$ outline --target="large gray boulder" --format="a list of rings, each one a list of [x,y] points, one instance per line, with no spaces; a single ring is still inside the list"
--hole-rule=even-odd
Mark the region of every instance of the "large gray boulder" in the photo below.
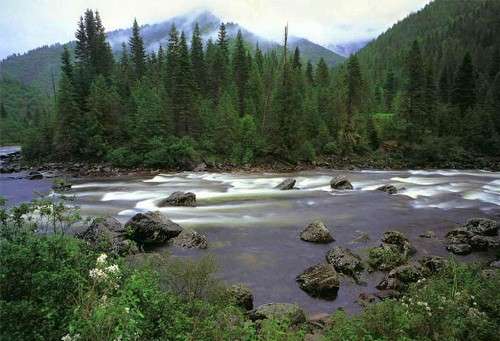
[[[183,230],[179,235],[169,240],[170,244],[176,247],[183,248],[191,248],[206,249],[208,246],[208,242],[206,236],[195,231],[189,230]]]
[[[282,190],[289,190],[294,189],[295,183],[296,185],[296,180],[292,178],[287,178],[275,187],[276,188]]]
[[[496,236],[498,233],[498,227],[496,221],[483,218],[472,218],[460,227],[452,230],[446,234],[447,250],[458,255],[465,255],[477,250],[486,250],[489,248],[493,248],[498,247],[499,241]]]
[[[321,263],[308,268],[301,274],[297,276],[296,280],[299,284],[300,288],[312,296],[330,300],[336,299],[340,284],[339,276],[332,265],[327,263]]]
[[[360,257],[356,255],[349,249],[338,246],[330,250],[326,255],[326,261],[334,266],[335,270],[339,272],[350,276],[357,277],[357,274],[362,271],[364,267]]]
[[[242,284],[236,284],[228,287],[228,293],[234,301],[236,305],[245,309],[245,310],[249,310],[253,309],[253,295],[251,289],[246,286]]]
[[[334,239],[331,235],[330,232],[323,222],[316,220],[307,226],[300,234],[300,238],[305,241],[319,243],[328,243],[334,241]]]
[[[159,211],[153,212],[139,213],[135,215],[125,224],[125,228],[131,239],[140,244],[162,244],[173,238],[177,237],[182,231],[182,227],[163,216]]]
[[[196,196],[194,193],[190,192],[182,192],[179,191],[172,193],[169,197],[160,201],[158,205],[161,207],[168,206],[191,206],[191,207],[196,205]]]
[[[338,177],[334,177],[330,182],[330,185],[332,189],[343,190],[352,190],[353,188],[352,184],[349,181],[345,176],[336,176]]]
[[[298,305],[286,303],[269,303],[260,306],[250,312],[249,316],[252,321],[264,320],[265,319],[286,320],[290,322],[291,324],[296,325],[306,322],[306,316],[304,312]]]
[[[102,252],[113,253],[121,256],[138,253],[139,250],[135,242],[127,239],[127,234],[121,223],[116,219],[112,217],[108,217],[95,219],[87,229],[76,235],[79,238],[84,240],[93,248]]]

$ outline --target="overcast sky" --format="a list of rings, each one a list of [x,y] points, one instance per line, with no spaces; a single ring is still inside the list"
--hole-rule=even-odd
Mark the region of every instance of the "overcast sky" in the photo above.
[[[321,44],[349,42],[375,37],[396,22],[427,4],[431,0],[139,0],[0,0],[0,60],[11,54],[23,52],[42,45],[68,41],[73,39],[78,18],[86,8],[96,9],[100,11],[102,19],[107,30],[129,27],[135,16],[140,24],[153,23],[197,9],[208,9],[225,20],[237,22],[257,34],[279,41],[281,37],[284,26],[288,21],[291,35],[304,37]]]

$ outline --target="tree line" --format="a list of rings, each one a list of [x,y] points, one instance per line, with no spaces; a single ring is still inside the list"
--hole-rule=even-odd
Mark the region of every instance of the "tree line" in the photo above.
[[[313,161],[320,158],[360,155],[372,158],[394,157],[423,163],[479,155],[495,155],[499,150],[500,75],[493,69],[490,83],[479,82],[478,71],[469,53],[464,54],[462,62],[454,69],[447,67],[441,70],[439,80],[417,39],[405,49],[400,66],[385,69],[384,81],[381,85],[354,54],[339,67],[329,68],[322,59],[315,65],[301,58],[300,50],[288,51],[286,39],[283,48],[266,51],[245,42],[241,30],[233,39],[228,36],[224,22],[220,25],[217,39],[204,42],[197,23],[190,38],[173,26],[168,33],[168,44],[153,52],[148,51],[141,36],[139,24],[134,20],[131,37],[118,56],[114,56],[105,34],[105,30],[98,12],[87,10],[78,23],[74,53],[67,48],[62,55],[61,75],[54,112],[46,113],[30,131],[24,143],[26,156],[35,159],[110,161],[119,166],[142,165],[164,167],[185,166],[196,160],[245,164],[273,160],[293,163]]]

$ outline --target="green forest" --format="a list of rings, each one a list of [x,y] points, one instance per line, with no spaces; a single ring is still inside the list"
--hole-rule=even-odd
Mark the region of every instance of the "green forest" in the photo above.
[[[245,42],[240,31],[235,38],[229,38],[224,23],[220,25],[217,40],[204,42],[197,24],[190,38],[171,26],[167,45],[152,53],[146,52],[138,23],[134,22],[131,38],[116,57],[106,39],[105,28],[97,11],[87,10],[81,18],[75,34],[76,41],[63,48],[61,72],[54,98],[38,95],[34,90],[7,79],[2,80],[1,119],[2,143],[22,143],[25,158],[34,162],[38,160],[108,162],[120,167],[144,166],[170,168],[188,168],[197,162],[243,165],[263,164],[276,161],[291,164],[360,157],[380,161],[384,166],[398,164],[413,166],[437,165],[453,162],[457,164],[476,157],[494,157],[500,153],[500,42],[495,38],[499,31],[500,3],[492,1],[468,2],[437,0],[398,23],[366,47],[338,66],[331,68],[322,59],[315,65],[302,58],[300,49],[288,50],[285,32],[284,46],[266,52]]]

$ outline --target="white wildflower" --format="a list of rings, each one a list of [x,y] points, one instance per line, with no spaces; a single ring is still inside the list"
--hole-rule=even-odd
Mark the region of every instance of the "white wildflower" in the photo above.
[[[130,312],[130,308],[128,307],[127,308],[126,306],[125,311],[127,314]]]
[[[109,266],[105,268],[105,271],[110,274],[116,275],[119,274],[120,270],[118,266],[119,265],[114,264],[114,265]]]
[[[107,259],[108,256],[104,253],[100,255],[99,256],[96,261],[97,265],[104,265],[106,263]]]
[[[89,270],[89,275],[92,279],[100,281],[106,279],[108,276],[108,274],[101,269],[97,268],[96,268]]]

